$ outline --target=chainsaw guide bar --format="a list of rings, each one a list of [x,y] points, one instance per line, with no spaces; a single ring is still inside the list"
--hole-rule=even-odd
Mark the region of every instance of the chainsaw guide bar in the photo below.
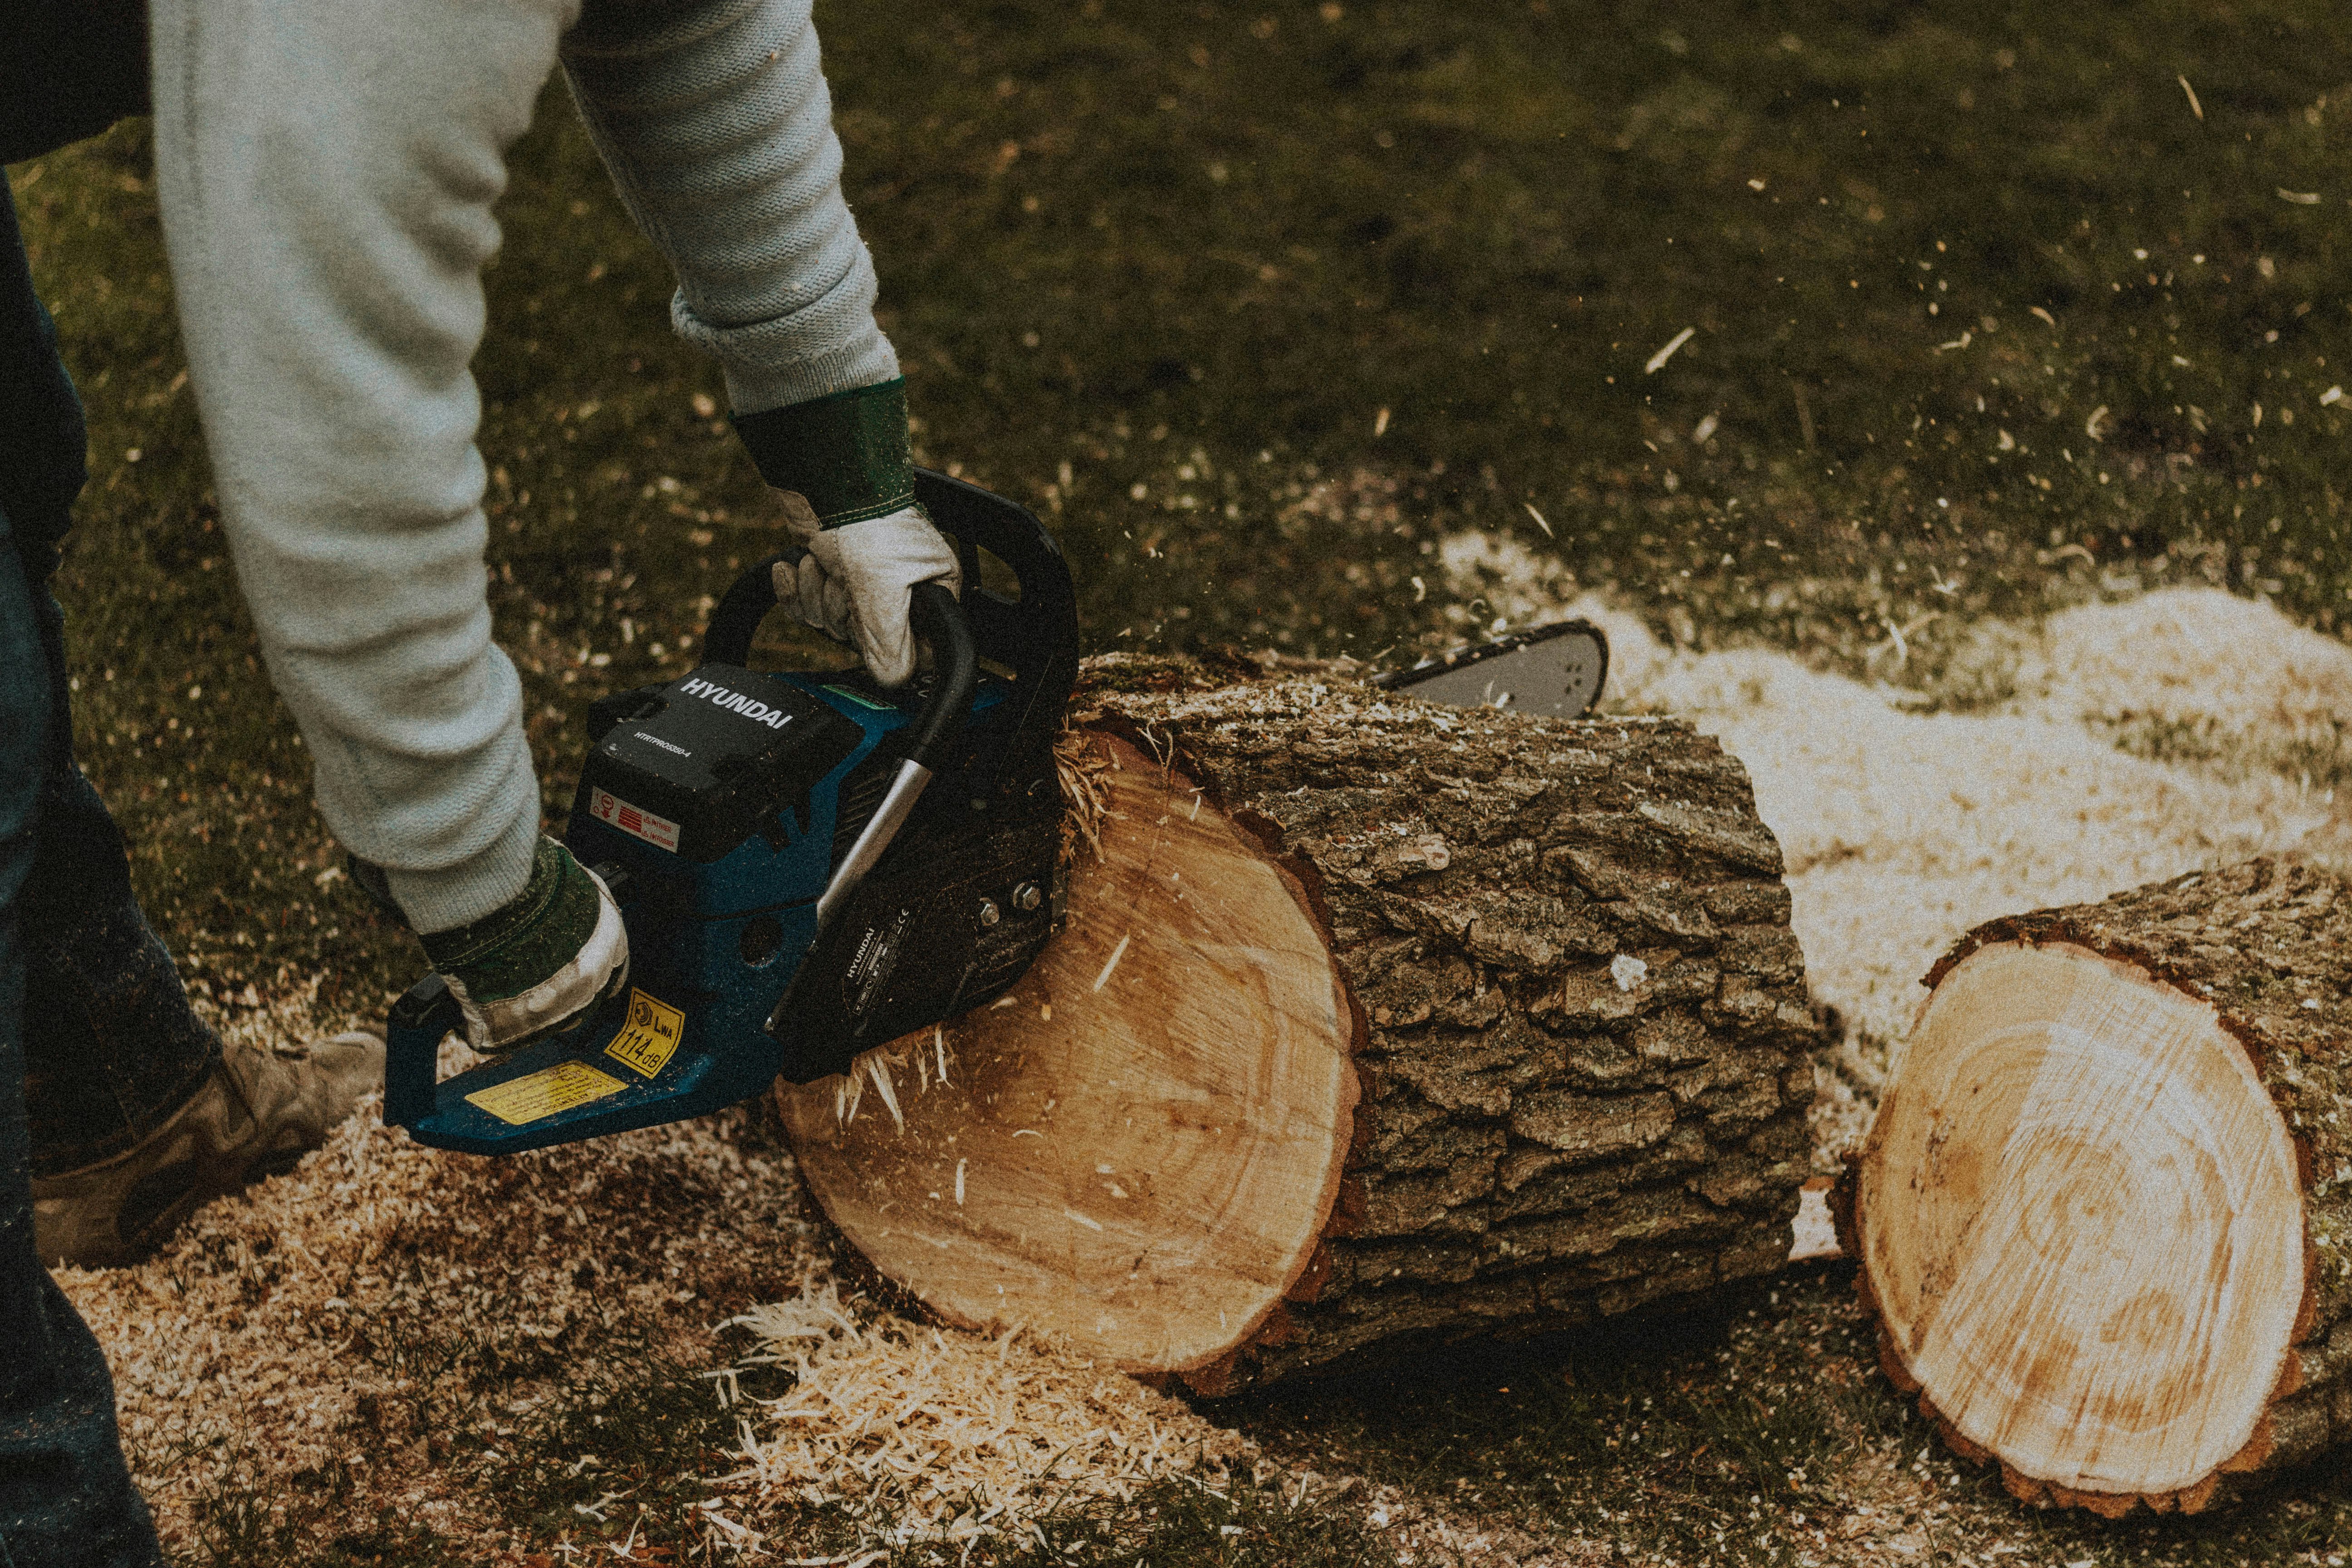
[[[1573,719],[1584,717],[1598,700],[1605,683],[1610,656],[1604,634],[1588,620],[1571,619],[1452,651],[1373,679],[1374,686],[1454,706],[1506,708],[1513,711]]]

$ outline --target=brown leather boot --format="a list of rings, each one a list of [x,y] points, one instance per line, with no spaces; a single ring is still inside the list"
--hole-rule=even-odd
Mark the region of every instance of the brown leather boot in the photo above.
[[[293,1167],[382,1082],[385,1040],[374,1030],[359,1030],[285,1052],[233,1044],[187,1101],[129,1150],[80,1168],[33,1179],[36,1239],[43,1262],[96,1268],[128,1266],[152,1253],[201,1204]]]

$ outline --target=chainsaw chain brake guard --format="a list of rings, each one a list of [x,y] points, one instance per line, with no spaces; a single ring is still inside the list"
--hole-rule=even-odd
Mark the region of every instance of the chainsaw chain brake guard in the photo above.
[[[1050,936],[1057,911],[1061,803],[1052,753],[1077,665],[1075,596],[1063,552],[1031,512],[982,489],[919,468],[916,495],[958,550],[963,597],[935,583],[914,589],[909,612],[931,667],[900,691],[883,690],[862,672],[756,671],[748,663],[757,628],[776,605],[773,567],[799,560],[796,546],[755,563],[738,577],[710,617],[699,666],[689,677],[601,699],[590,710],[591,742],[565,841],[611,887],[629,931],[630,984],[580,1026],[436,1083],[435,1058],[458,1011],[436,975],[424,978],[392,1010],[384,1115],[434,1145],[500,1153],[678,1120],[736,1103],[782,1077],[801,1083],[848,1069],[857,1052],[991,1001],[1015,984]],[[1011,570],[1017,597],[982,582],[982,552]]]

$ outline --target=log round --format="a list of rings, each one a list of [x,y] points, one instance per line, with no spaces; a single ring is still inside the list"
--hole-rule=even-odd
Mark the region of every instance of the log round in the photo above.
[[[803,1175],[835,1226],[885,1276],[910,1286],[940,1318],[971,1328],[1013,1322],[1148,1369],[1197,1368],[1258,1330],[1308,1267],[1337,1194],[1357,1099],[1355,1021],[1329,950],[1297,882],[1177,776],[1110,742],[1102,858],[1073,879],[1066,926],[1007,1001],[885,1051],[898,1115],[884,1108],[870,1072],[857,1117],[845,1117],[838,1079],[789,1094],[784,1104]]]
[[[1211,1395],[1300,1373],[1391,1361],[1432,1343],[1559,1330],[1780,1268],[1805,1172],[1814,1024],[1774,839],[1758,818],[1744,768],[1675,720],[1551,721],[1438,707],[1338,679],[1234,679],[1182,660],[1093,660],[1076,706],[1108,797],[1100,850],[1072,864],[1067,923],[1008,1002],[887,1047],[898,1114],[835,1079],[779,1095],[808,1190],[842,1242],[940,1320],[980,1330],[1020,1324],[1138,1374],[1173,1374]]]
[[[2319,870],[2258,861],[2138,889],[2102,903],[1998,921],[1973,932],[1927,977],[1932,991],[1898,1058],[1853,1177],[1848,1225],[1865,1296],[1879,1315],[1885,1366],[1964,1456],[1998,1458],[2012,1492],[2119,1516],[2137,1504],[2193,1511],[2209,1504],[2225,1478],[2293,1463],[2352,1435],[2352,1255],[2346,1252],[2352,1168],[2343,1117],[2351,1086],[2352,889]]]

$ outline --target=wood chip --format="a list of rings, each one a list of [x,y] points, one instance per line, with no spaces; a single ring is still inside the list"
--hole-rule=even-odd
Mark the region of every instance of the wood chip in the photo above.
[[[1696,326],[1685,326],[1645,363],[1644,374],[1654,374],[1664,366],[1671,359],[1696,333]]]
[[[1093,992],[1099,993],[1110,978],[1129,946],[1130,935],[1122,934],[1092,985]]]

